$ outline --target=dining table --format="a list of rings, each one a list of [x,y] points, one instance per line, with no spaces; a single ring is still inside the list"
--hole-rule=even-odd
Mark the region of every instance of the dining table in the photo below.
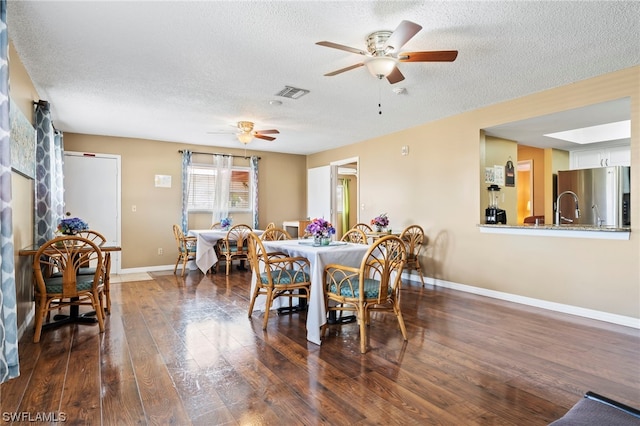
[[[291,239],[293,240],[263,241],[263,245],[268,252],[282,252],[291,257],[304,257],[308,259],[310,264],[310,273],[311,282],[309,299],[307,301],[307,317],[306,322],[307,340],[317,345],[321,345],[321,328],[327,321],[327,315],[325,306],[323,276],[325,267],[330,264],[339,264],[358,268],[370,246],[366,245],[337,241],[333,241],[328,245],[315,245],[312,239]],[[254,311],[265,311],[266,297],[262,295],[255,300]],[[287,301],[283,298],[278,298],[273,301],[272,309],[284,308]],[[252,272],[251,296],[256,284],[256,270]]]
[[[53,321],[43,325],[43,330],[70,323],[91,324],[97,323],[97,319],[95,317],[95,311],[92,311],[80,314],[78,305],[71,305],[70,308],[69,315],[59,314],[53,316]],[[105,264],[111,265],[110,258],[111,252],[122,251],[121,247],[115,243],[105,242],[105,243],[98,245],[104,257],[103,262]],[[18,252],[19,256],[32,256],[36,254],[41,246],[37,245],[32,245],[19,250]],[[104,280],[105,287],[110,286],[110,270],[107,268]],[[47,251],[44,252],[46,255]]]
[[[195,263],[198,268],[205,274],[218,262],[218,258],[216,250],[216,246],[219,240],[224,239],[230,231],[222,229],[195,229],[187,231],[187,236],[196,236],[196,252]],[[255,229],[251,231],[260,236],[265,231]]]

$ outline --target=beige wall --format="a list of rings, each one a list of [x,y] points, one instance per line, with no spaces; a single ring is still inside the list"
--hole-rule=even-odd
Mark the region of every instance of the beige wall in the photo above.
[[[345,158],[359,156],[360,203],[365,207],[360,211],[361,221],[366,221],[381,212],[387,212],[394,228],[416,223],[424,227],[429,238],[428,248],[422,261],[428,275],[436,279],[636,318],[640,317],[640,209],[632,209],[632,230],[630,240],[626,241],[485,234],[479,232],[480,180],[480,129],[537,116],[629,96],[632,104],[631,117],[640,117],[640,66],[628,69],[447,118],[371,140],[308,156],[307,167],[317,167]],[[640,165],[640,119],[632,121],[631,154],[632,165]],[[632,167],[632,200],[640,200],[640,167]],[[401,145],[410,145],[410,155],[401,156]]]
[[[177,151],[185,149],[201,152],[219,152],[244,156],[245,151],[138,139],[120,138],[64,133],[65,151],[73,151],[120,155],[122,164],[122,268],[126,269],[174,264],[176,259],[175,244],[171,228],[173,224],[180,223],[181,209],[181,156]],[[265,227],[268,222],[280,223],[293,217],[303,217],[306,207],[305,197],[306,189],[306,161],[305,156],[273,153],[247,151],[247,155],[257,155],[261,157],[259,161],[259,226]],[[210,215],[191,215],[189,226],[195,228],[207,228],[212,224]],[[172,188],[155,188],[154,183],[155,174],[172,176]],[[238,225],[244,216],[239,216],[233,223]],[[164,254],[159,256],[157,248],[163,248]],[[131,211],[134,204],[137,211]]]

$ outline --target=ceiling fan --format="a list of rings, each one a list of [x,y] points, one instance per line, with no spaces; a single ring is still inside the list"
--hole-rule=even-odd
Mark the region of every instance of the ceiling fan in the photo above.
[[[263,130],[254,130],[254,123],[249,121],[238,121],[237,126],[240,131],[236,136],[240,142],[244,144],[248,144],[253,138],[264,139],[262,140],[272,141],[277,138],[271,136],[267,136],[267,134],[279,134],[279,131],[275,129]]]
[[[405,79],[398,67],[398,62],[451,62],[455,60],[458,54],[458,50],[434,51],[398,52],[407,42],[421,30],[422,26],[407,20],[403,20],[394,31],[377,31],[370,34],[366,39],[367,51],[327,41],[320,41],[315,44],[366,56],[364,61],[323,75],[332,76],[366,65],[371,74],[381,79],[386,77],[390,84],[395,84]]]
[[[239,131],[238,133],[235,133],[238,140],[245,145],[251,142],[255,138],[262,139],[268,141],[272,141],[277,138],[267,135],[272,134],[279,134],[279,131],[275,129],[263,130],[254,130],[254,123],[249,121],[238,121],[236,125]],[[224,131],[225,132],[208,132],[211,133],[232,133]]]

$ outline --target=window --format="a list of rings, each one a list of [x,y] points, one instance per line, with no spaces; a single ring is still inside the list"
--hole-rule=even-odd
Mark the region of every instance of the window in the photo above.
[[[216,188],[216,171],[213,166],[206,164],[197,164],[193,163],[188,169],[189,177],[189,188],[188,211],[213,211],[214,201],[216,196],[215,192]],[[252,209],[252,190],[250,169],[246,167],[233,167],[232,169],[229,193],[229,203],[228,208],[229,212],[250,212]]]

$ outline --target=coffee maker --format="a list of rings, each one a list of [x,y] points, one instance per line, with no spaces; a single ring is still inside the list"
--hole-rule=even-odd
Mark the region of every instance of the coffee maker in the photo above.
[[[489,205],[485,212],[486,220],[486,224],[507,224],[506,211],[498,207],[499,201],[499,195],[500,188],[498,185],[492,184],[487,188],[489,196]]]

